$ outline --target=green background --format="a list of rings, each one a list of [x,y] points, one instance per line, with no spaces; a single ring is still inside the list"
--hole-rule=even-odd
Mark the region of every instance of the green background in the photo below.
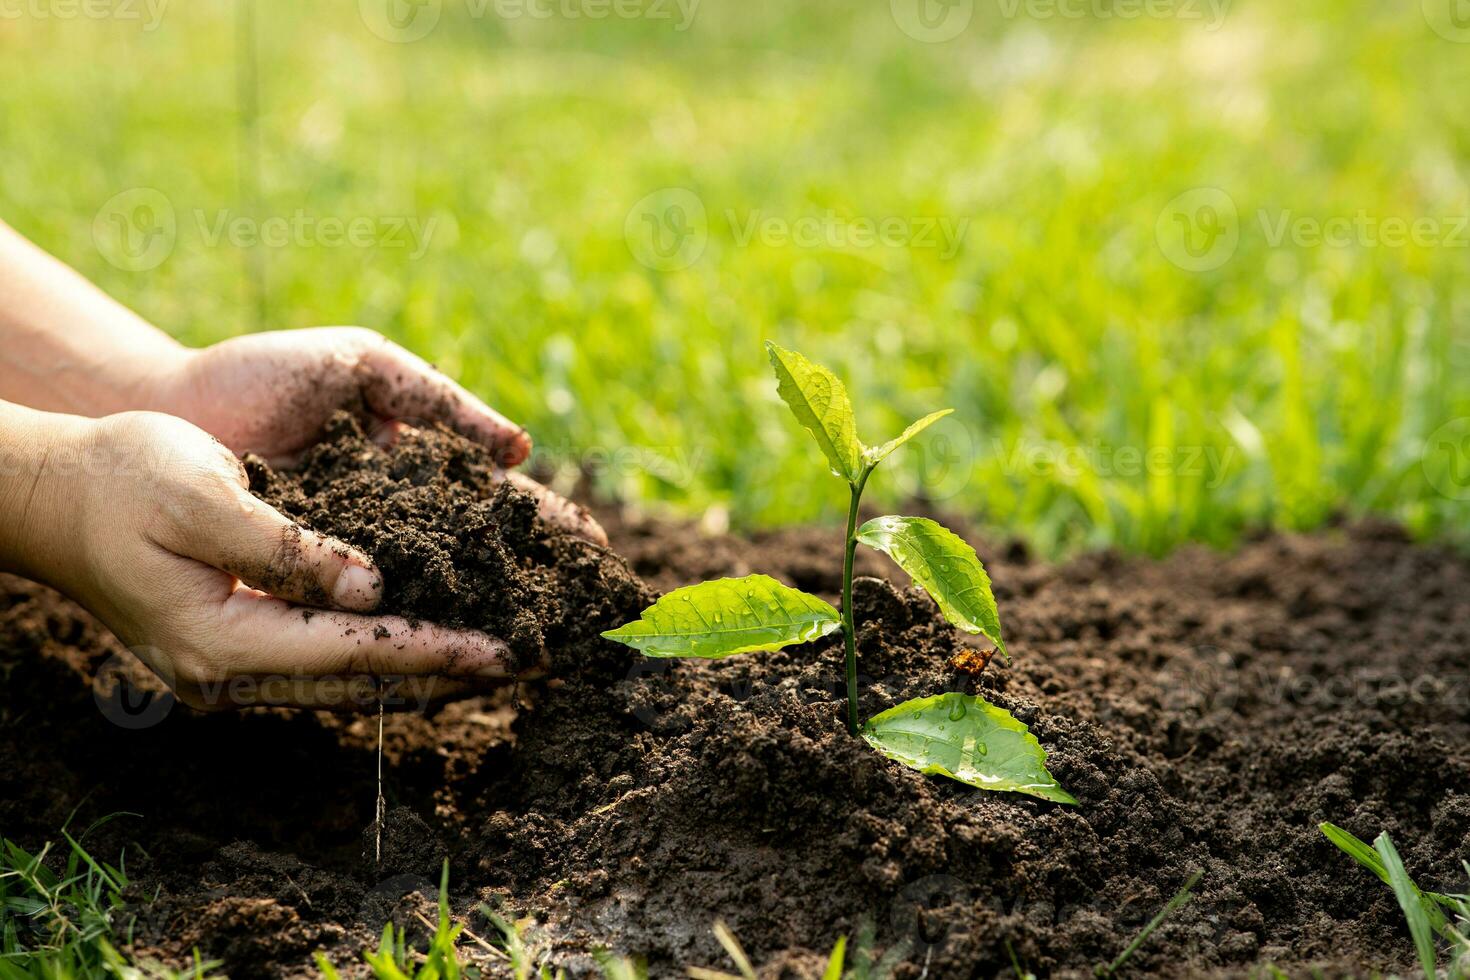
[[[603,492],[740,525],[840,518],[844,492],[777,400],[760,341],[774,337],[846,377],[868,442],[881,441],[930,409],[957,408],[920,447],[895,457],[872,483],[873,499],[906,500],[928,483],[936,506],[1027,537],[1047,552],[1108,543],[1157,552],[1188,538],[1225,544],[1256,523],[1311,528],[1340,510],[1388,512],[1422,533],[1464,534],[1469,505],[1470,389],[1470,42],[1449,1],[1215,5],[1205,0],[961,0],[918,21],[913,3],[541,0],[534,4],[427,0],[398,10],[419,40],[392,31],[384,0],[331,3],[199,0],[0,0],[0,216],[169,331],[199,345],[250,330],[349,322],[375,327],[435,361],[537,435],[539,465],[565,487],[585,470]],[[136,187],[161,193],[175,227],[155,268],[133,269],[119,246],[167,217],[136,210]],[[282,243],[254,244],[216,228],[274,217],[298,224]],[[332,241],[330,221],[364,224],[367,244]],[[1398,241],[1391,226],[1418,221],[1421,240]],[[889,241],[866,242],[867,227],[888,227]]]

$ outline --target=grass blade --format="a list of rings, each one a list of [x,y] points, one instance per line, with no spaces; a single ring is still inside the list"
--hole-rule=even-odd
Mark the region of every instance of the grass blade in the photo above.
[[[834,945],[823,973],[822,980],[841,980],[844,967],[847,941],[846,936],[841,936]]]
[[[1436,980],[1436,954],[1434,942],[1434,929],[1427,912],[1423,894],[1409,876],[1388,834],[1384,831],[1374,840],[1374,849],[1381,859],[1388,878],[1399,904],[1405,915],[1426,980]]]
[[[722,920],[718,920],[714,923],[713,931],[718,941],[735,963],[741,975],[746,980],[757,980],[757,975],[747,956],[734,935]]]
[[[1098,966],[1095,971],[1098,977],[1113,977],[1167,917],[1190,900],[1192,889],[1205,874],[1202,868],[1192,874],[1183,886],[1150,921],[1119,955],[1114,961],[1106,966]]]

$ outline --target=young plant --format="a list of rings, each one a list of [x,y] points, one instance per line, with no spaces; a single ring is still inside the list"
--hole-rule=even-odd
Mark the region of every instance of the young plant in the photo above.
[[[1391,888],[1405,916],[1421,967],[1427,980],[1438,978],[1436,936],[1448,944],[1450,966],[1448,977],[1453,980],[1470,977],[1470,894],[1449,894],[1426,891],[1420,888],[1409,875],[1396,848],[1387,832],[1380,833],[1371,846],[1346,830],[1329,822],[1322,822],[1318,828],[1331,842]],[[1470,876],[1470,862],[1463,862],[1464,870]]]
[[[841,630],[844,639],[848,729],[887,756],[922,772],[939,774],[979,788],[1019,792],[1062,803],[1077,803],[1045,769],[1045,753],[1029,730],[1007,712],[979,697],[953,692],[911,700],[872,717],[860,728],[858,718],[856,634],[852,593],[854,557],[859,543],[886,553],[933,597],[944,617],[960,630],[987,638],[1008,661],[990,581],[973,548],[940,524],[926,518],[885,516],[857,525],[861,496],[872,473],[894,451],[952,410],[927,415],[884,444],[867,448],[857,437],[854,413],[844,385],[832,372],[768,341],[766,346],[783,401],[818,443],[834,475],[846,482],[849,492],[840,612],[823,600],[760,574],[707,582],[668,593],[643,612],[640,619],[601,635],[655,657],[718,658],[811,642]]]

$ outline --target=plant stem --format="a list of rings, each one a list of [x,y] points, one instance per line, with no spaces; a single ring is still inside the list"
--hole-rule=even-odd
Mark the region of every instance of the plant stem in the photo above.
[[[850,734],[856,736],[858,732],[857,683],[857,669],[852,590],[853,571],[857,538],[857,521],[860,499],[868,477],[871,471],[871,467],[864,469],[856,483],[851,485],[851,494],[846,533],[846,541],[842,588],[842,604],[841,611],[846,655],[845,659],[848,708],[847,715],[847,725]]]

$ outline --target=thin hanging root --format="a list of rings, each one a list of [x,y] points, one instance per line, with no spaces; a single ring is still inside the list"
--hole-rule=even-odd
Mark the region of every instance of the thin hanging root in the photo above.
[[[385,800],[383,790],[383,759],[384,719],[385,711],[383,702],[380,695],[379,704],[377,743],[377,789],[375,807],[375,866],[381,867],[382,837],[385,814]]]

